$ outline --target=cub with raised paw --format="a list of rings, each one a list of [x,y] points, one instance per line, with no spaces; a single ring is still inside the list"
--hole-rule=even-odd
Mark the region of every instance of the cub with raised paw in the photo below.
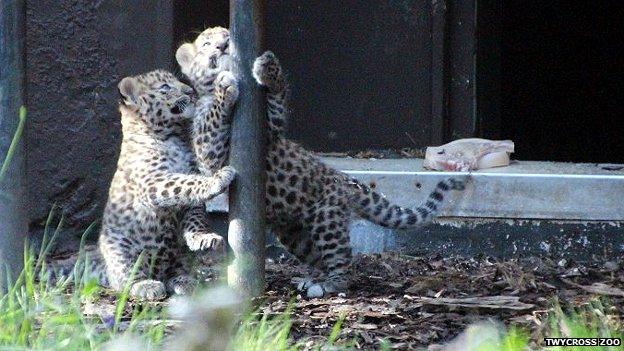
[[[182,83],[171,73],[161,70],[122,79],[118,86],[121,97],[120,107],[123,136],[117,168],[110,187],[108,201],[104,211],[102,225],[98,243],[98,251],[90,253],[90,273],[99,278],[101,284],[109,286],[118,292],[130,283],[130,294],[137,298],[152,300],[164,298],[167,293],[182,294],[189,293],[196,283],[182,262],[184,248],[178,241],[180,230],[188,234],[207,232],[202,204],[225,191],[235,176],[235,171],[230,167],[223,167],[210,176],[196,174],[195,156],[188,141],[188,127],[194,114],[195,95],[193,89]],[[214,240],[201,242],[198,249],[220,244]]]
[[[192,144],[198,162],[198,169],[201,174],[209,176],[213,174],[225,165],[228,158],[231,111],[238,98],[238,88],[236,80],[230,71],[232,61],[229,52],[229,34],[227,30],[218,26],[205,31],[192,43],[183,44],[176,52],[176,59],[180,64],[183,74],[189,77],[199,97],[196,106],[191,132]],[[217,234],[209,231],[209,224],[206,220],[198,221],[199,226],[203,227],[204,231],[185,231],[184,236],[187,244],[191,250],[208,249],[224,252],[225,244],[223,238]]]
[[[451,178],[439,182],[426,201],[415,209],[404,208],[391,203],[381,194],[343,173],[328,167],[310,152],[299,145],[285,138],[284,131],[287,112],[288,85],[279,61],[271,51],[258,57],[251,68],[256,81],[267,89],[267,118],[270,131],[268,143],[267,162],[266,206],[267,222],[282,244],[299,259],[321,269],[324,273],[320,279],[300,279],[295,281],[298,288],[306,293],[309,298],[346,291],[348,283],[348,272],[352,258],[348,227],[350,221],[355,217],[360,217],[389,228],[412,228],[427,222],[435,215],[448,191],[464,189],[464,181]],[[223,89],[213,84],[221,69],[226,70],[231,60],[229,37],[225,28],[209,28],[201,34],[194,43],[181,46],[176,56],[183,72],[190,79],[196,90],[215,92],[214,101],[222,101]],[[218,128],[210,128],[214,123],[206,123],[207,129],[195,129],[194,140],[220,143],[219,151],[195,147],[198,160],[212,169],[227,163],[227,132]],[[222,114],[221,119],[229,121],[227,114]],[[208,122],[215,115],[208,115]]]

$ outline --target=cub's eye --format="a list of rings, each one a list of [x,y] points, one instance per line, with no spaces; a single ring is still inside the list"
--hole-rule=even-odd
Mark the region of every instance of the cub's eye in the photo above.
[[[445,150],[444,149],[438,152],[436,153],[440,155],[441,155],[445,153]]]
[[[212,44],[208,41],[206,41],[203,45],[204,47],[209,46]]]
[[[160,91],[163,92],[167,92],[171,90],[171,86],[170,86],[167,84],[162,84],[159,88]]]

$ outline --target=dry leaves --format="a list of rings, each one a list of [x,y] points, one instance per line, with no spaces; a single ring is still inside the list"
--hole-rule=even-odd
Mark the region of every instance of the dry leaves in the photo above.
[[[624,305],[624,271],[622,262],[593,262],[586,264],[571,262],[560,263],[546,258],[535,257],[507,260],[499,260],[488,257],[446,257],[439,255],[420,257],[386,253],[382,254],[356,256],[353,263],[353,281],[346,296],[308,300],[296,295],[291,279],[309,274],[307,267],[289,259],[281,263],[267,261],[267,292],[260,302],[260,310],[270,315],[279,315],[291,307],[292,328],[291,333],[292,340],[303,341],[309,350],[325,340],[338,320],[343,319],[338,342],[355,343],[356,349],[377,350],[382,340],[387,341],[392,349],[407,350],[423,349],[432,344],[442,344],[454,338],[476,322],[489,319],[520,325],[534,331],[541,328],[554,298],[566,303],[581,305],[596,295],[608,296],[617,313],[623,314]],[[85,308],[92,314],[101,317],[110,313],[110,309],[86,304]],[[211,271],[209,278],[214,279],[215,273]],[[112,303],[105,298],[99,302]]]
[[[491,318],[508,323],[513,323],[535,330],[541,326],[554,298],[581,305],[596,294],[611,296],[614,305],[623,306],[624,276],[621,263],[596,262],[581,265],[571,261],[561,265],[556,261],[538,257],[507,260],[500,260],[485,256],[468,258],[436,256],[417,257],[386,253],[382,254],[357,256],[354,262],[353,282],[346,297],[308,300],[298,299],[294,306],[293,339],[321,340],[329,335],[331,329],[339,318],[344,318],[340,341],[355,341],[358,349],[374,350],[379,348],[381,340],[388,340],[392,349],[411,350],[421,349],[435,343],[441,344],[453,338],[474,322]],[[267,265],[267,279],[270,289],[264,304],[274,314],[284,310],[293,293],[290,278],[306,275],[307,269],[290,261],[279,264],[271,263]]]

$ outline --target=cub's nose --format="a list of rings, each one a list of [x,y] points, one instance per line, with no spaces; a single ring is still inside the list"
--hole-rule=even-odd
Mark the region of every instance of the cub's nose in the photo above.
[[[229,40],[227,40],[221,43],[217,46],[221,51],[224,51],[228,49],[229,45]]]

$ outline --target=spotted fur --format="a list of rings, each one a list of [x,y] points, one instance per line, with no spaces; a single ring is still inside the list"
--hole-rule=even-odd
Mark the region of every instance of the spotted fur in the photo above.
[[[184,249],[177,241],[181,230],[188,236],[196,235],[203,238],[195,240],[199,249],[216,244],[207,228],[204,203],[225,190],[236,174],[230,166],[222,168],[209,177],[196,174],[195,158],[188,139],[188,125],[194,114],[194,94],[193,89],[177,80],[171,73],[161,70],[157,70],[141,75],[125,78],[118,84],[122,100],[120,104],[123,138],[116,171],[110,187],[108,201],[104,212],[98,244],[99,253],[91,258],[96,264],[100,262],[105,274],[99,274],[100,282],[117,290],[123,289],[127,284],[131,284],[130,293],[136,297],[150,300],[163,298],[168,293],[186,294],[195,283],[180,260]]]
[[[299,280],[298,288],[307,292],[308,297],[316,297],[346,290],[352,253],[349,241],[348,225],[352,218],[361,217],[383,226],[391,228],[411,228],[426,222],[434,216],[446,193],[451,190],[463,190],[464,182],[453,179],[449,179],[439,182],[425,203],[414,210],[392,204],[382,195],[344,174],[327,166],[311,153],[295,143],[285,138],[284,131],[286,121],[288,88],[281,65],[273,53],[267,51],[254,62],[252,72],[257,82],[267,90],[267,115],[270,132],[268,141],[266,199],[267,222],[282,243],[299,259],[324,270],[325,274],[320,280]],[[178,62],[197,90],[208,92],[216,91],[214,101],[220,101],[224,87],[210,85],[220,73],[220,62],[230,62],[230,52],[219,48],[230,47],[223,42],[229,39],[224,28],[210,28],[200,35],[194,43],[178,52]],[[219,154],[215,150],[196,148],[197,158],[212,168],[225,164],[227,155],[227,136],[216,129],[195,130],[194,140],[202,139],[220,145]],[[208,126],[225,125],[214,119],[229,120],[225,115],[205,114],[203,123]]]
[[[199,97],[196,106],[191,135],[193,149],[196,156],[199,173],[208,176],[212,175],[226,164],[229,148],[230,120],[230,112],[238,97],[238,87],[233,75],[229,71],[231,67],[231,60],[229,44],[229,33],[225,28],[215,27],[205,31],[192,43],[183,44],[176,52],[176,58],[182,69],[182,73],[192,78],[192,84]],[[208,244],[213,249],[223,251],[225,247],[222,237],[214,233],[209,236],[202,234],[209,231],[209,226],[203,221],[204,230],[201,235],[197,235],[195,231],[184,235],[187,244],[191,249],[203,247],[202,243],[208,242],[207,238],[215,244]]]

